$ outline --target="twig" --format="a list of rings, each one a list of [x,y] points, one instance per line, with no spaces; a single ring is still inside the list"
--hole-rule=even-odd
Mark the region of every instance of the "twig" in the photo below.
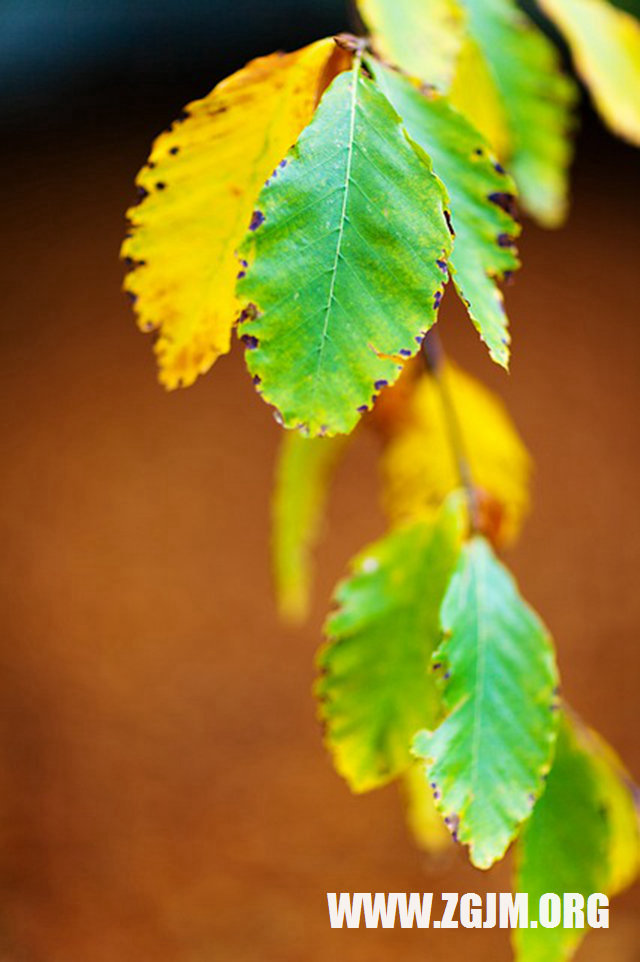
[[[445,354],[439,336],[432,328],[424,338],[422,349],[427,366],[437,385],[442,406],[446,428],[461,484],[465,491],[468,503],[471,531],[476,534],[480,529],[478,497],[474,484],[464,440],[457,412],[451,394],[444,369]]]

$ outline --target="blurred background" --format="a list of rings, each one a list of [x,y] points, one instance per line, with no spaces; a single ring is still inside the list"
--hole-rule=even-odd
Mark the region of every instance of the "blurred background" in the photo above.
[[[318,561],[319,579],[312,621],[300,631],[281,627],[275,615],[268,565],[268,510],[278,428],[249,383],[238,348],[189,390],[167,394],[156,383],[150,339],[138,334],[121,287],[123,271],[117,257],[135,177],[153,137],[191,100],[255,55],[295,47],[351,26],[343,0],[93,2],[85,0],[5,0],[0,5],[0,119],[5,133],[0,161],[3,188],[2,327],[3,367],[0,596],[3,616],[0,673],[0,962],[256,962],[391,960],[509,960],[506,932],[332,931],[328,926],[325,891],[494,891],[509,888],[508,863],[485,875],[471,870],[462,851],[431,864],[408,839],[394,787],[356,799],[332,770],[314,716],[312,659],[332,586],[355,550],[384,530],[377,492],[375,439],[363,433],[340,470]],[[446,297],[440,330],[452,355],[503,395],[536,460],[535,510],[511,560],[523,589],[555,634],[567,698],[610,740],[636,774],[640,774],[637,714],[640,539],[638,422],[640,333],[638,153],[610,137],[586,108],[578,141],[571,217],[565,230],[547,234],[527,223],[521,247],[525,267],[507,293],[516,349],[510,378],[493,367],[452,297]],[[639,959],[638,886],[614,902],[610,931],[591,934],[577,958],[629,962]]]

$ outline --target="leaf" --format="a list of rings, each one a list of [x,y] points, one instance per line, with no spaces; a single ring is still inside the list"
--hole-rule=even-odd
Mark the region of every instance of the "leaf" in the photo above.
[[[425,61],[429,61],[429,81],[439,87],[447,88],[453,77],[457,56],[464,37],[464,15],[457,0],[432,0],[428,3],[419,3],[414,0],[358,0],[358,9],[363,20],[370,32],[375,50],[393,63],[400,64],[411,76],[422,77]]]
[[[238,287],[251,318],[240,326],[247,347],[247,362],[265,400],[277,407],[285,426],[305,426],[311,435],[348,433],[384,385],[397,379],[404,360],[416,353],[425,333],[435,321],[444,275],[437,263],[448,258],[452,242],[444,216],[445,194],[424,153],[408,141],[396,113],[356,59],[353,71],[339,75],[325,94],[312,121],[286,159],[286,166],[262,193],[258,203],[261,225],[250,237],[244,251],[252,266]]]
[[[455,75],[448,91],[448,96],[452,106],[465,115],[474,127],[483,133],[498,157],[506,159],[510,156],[510,138],[508,121],[500,94],[492,77],[490,68],[477,43],[468,35],[459,53]]]
[[[436,804],[459,840],[469,846],[471,862],[478,868],[487,868],[502,856],[523,821],[528,817],[550,765],[556,728],[552,702],[557,677],[551,640],[544,626],[519,595],[513,578],[497,560],[485,540],[477,536],[465,545],[442,605],[441,618],[444,640],[434,655],[434,663],[443,666],[443,702],[448,715],[435,731],[418,733],[414,741],[413,752],[426,760],[429,777],[437,792]]]
[[[518,845],[515,891],[529,893],[530,916],[536,920],[540,896],[546,893],[581,893],[585,899],[592,893],[606,892],[608,877],[609,828],[599,789],[597,776],[591,760],[581,747],[567,722],[563,720],[558,733],[556,755],[545,792],[536,804],[531,817],[522,832]],[[584,930],[560,927],[517,928],[512,933],[517,962],[563,962],[570,958],[584,934]]]
[[[608,847],[608,875],[606,884],[602,891],[615,895],[631,885],[637,877],[640,869],[640,828],[637,804],[637,789],[620,759],[611,747],[599,734],[574,720],[574,730],[581,748],[588,753],[597,781],[600,800],[606,811],[609,826]]]
[[[186,117],[156,139],[148,164],[136,178],[143,201],[128,212],[132,229],[121,250],[132,268],[125,285],[135,300],[139,326],[144,331],[160,331],[155,347],[159,365],[159,379],[168,389],[191,384],[211,367],[217,357],[229,351],[231,330],[239,311],[234,289],[240,268],[236,251],[246,232],[259,189],[311,118],[321,92],[335,73],[346,66],[346,55],[328,38],[289,55],[276,54],[258,59],[220,83],[208,96],[187,106]]]
[[[578,72],[589,88],[597,108],[605,121],[616,134],[640,146],[640,22],[632,15],[616,8],[603,0],[540,0],[541,7],[560,29],[568,41]]]
[[[559,56],[552,43],[522,13],[513,0],[451,0],[451,9],[457,4],[458,16],[442,17],[442,0],[405,0],[413,38],[411,48],[399,40],[388,24],[396,9],[389,1],[390,15],[384,19],[380,15],[373,25],[376,31],[386,30],[383,49],[394,62],[427,83],[441,84],[444,92],[451,92],[453,103],[487,138],[512,173],[518,186],[523,207],[545,225],[557,225],[566,213],[567,169],[572,154],[568,135],[571,125],[571,110],[576,98],[575,84],[561,73]],[[455,58],[455,75],[449,80],[451,61]],[[421,50],[419,63],[410,51]],[[362,10],[366,20],[366,3]]]
[[[350,577],[339,586],[335,598],[339,609],[327,620],[326,631],[327,643],[319,651],[317,662],[322,674],[316,684],[320,718],[326,724],[326,741],[336,768],[355,792],[363,792],[388,782],[411,766],[410,741],[420,727],[434,722],[439,705],[430,667],[430,657],[439,638],[439,609],[460,548],[464,518],[461,502],[454,498],[434,522],[420,521],[396,530],[365,550],[352,564]]]
[[[451,836],[435,806],[433,795],[423,763],[414,763],[403,775],[401,784],[407,824],[417,845],[425,851],[433,855],[439,855],[451,846]]]
[[[455,233],[454,246],[450,261],[455,286],[476,328],[489,349],[492,359],[505,367],[509,366],[508,325],[498,281],[519,267],[514,240],[520,230],[511,213],[514,201],[515,185],[493,158],[483,137],[437,92],[422,93],[406,77],[379,64],[371,64],[374,76],[402,119],[409,136],[430,156],[435,174],[443,181],[450,199],[452,223]]]
[[[530,457],[502,402],[482,384],[450,362],[443,367],[441,375],[456,413],[463,445],[474,483],[479,492],[480,506],[486,516],[486,530],[491,532],[493,542],[506,545],[515,539],[529,508]],[[434,376],[426,374],[420,378],[406,407],[406,414],[388,443],[382,458],[382,470],[385,510],[393,523],[405,521],[429,509],[436,509],[450,492],[459,486],[459,477],[451,446],[440,390]]]
[[[308,439],[296,432],[285,432],[282,438],[276,473],[272,515],[272,554],[277,596],[281,615],[290,622],[301,622],[308,614],[311,577],[311,552],[317,541],[325,506],[327,490],[336,464],[343,452],[346,439],[342,437]]]
[[[519,10],[513,0],[463,0],[468,13],[469,32],[477,44],[485,60],[501,101],[508,128],[510,145],[505,160],[518,186],[521,202],[525,209],[545,226],[556,226],[565,217],[567,200],[567,170],[572,151],[569,136],[571,125],[571,110],[576,98],[575,86],[570,79],[561,73],[559,56],[553,45]],[[456,104],[460,108],[464,107],[459,97]]]

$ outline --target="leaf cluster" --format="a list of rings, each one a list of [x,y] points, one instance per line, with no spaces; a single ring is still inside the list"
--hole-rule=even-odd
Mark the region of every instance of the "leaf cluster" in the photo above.
[[[640,847],[631,780],[612,750],[575,715],[561,698],[553,640],[497,554],[516,538],[529,508],[530,457],[500,400],[443,355],[434,331],[446,285],[455,291],[494,362],[508,368],[511,338],[500,283],[518,269],[516,202],[543,225],[556,226],[565,217],[577,89],[551,40],[510,0],[359,0],[358,9],[370,36],[324,39],[295,52],[258,58],[221,83],[156,140],[148,162],[138,176],[139,203],[129,211],[130,229],[122,249],[130,271],[126,282],[142,331],[155,331],[160,381],[168,388],[190,385],[230,348],[234,329],[243,343],[252,383],[286,429],[276,472],[272,546],[277,594],[283,615],[297,621],[307,613],[312,581],[312,549],[321,533],[330,480],[356,429],[372,427],[380,440],[382,496],[390,530],[356,557],[337,589],[318,659],[317,707],[336,768],[356,793],[399,781],[409,824],[419,845],[438,852],[453,839],[467,846],[473,865],[486,870],[517,841],[515,888],[534,898],[551,891],[616,893],[637,876]],[[564,36],[577,69],[607,125],[631,142],[640,143],[640,23],[605,0],[540,0],[540,8]],[[581,934],[571,929],[516,930],[513,949],[521,962],[560,962],[571,957]]]

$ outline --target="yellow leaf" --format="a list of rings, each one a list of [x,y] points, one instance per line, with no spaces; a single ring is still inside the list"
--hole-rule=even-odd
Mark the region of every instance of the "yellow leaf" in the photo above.
[[[276,591],[280,613],[285,620],[295,623],[302,622],[308,613],[311,579],[311,552],[317,541],[324,514],[327,492],[333,471],[346,446],[347,436],[306,438],[297,432],[283,433],[276,472],[272,512],[272,558]]]
[[[484,135],[500,158],[505,159],[510,156],[511,144],[507,120],[501,98],[489,70],[488,65],[477,44],[471,37],[467,37],[460,51],[455,74],[449,92],[449,101]]]
[[[479,491],[479,508],[484,517],[483,529],[500,545],[515,539],[529,506],[530,457],[501,401],[482,385],[450,362],[442,371],[456,413],[474,485]],[[417,382],[406,418],[400,422],[385,451],[382,462],[385,507],[392,522],[398,523],[438,507],[450,491],[460,487],[460,480],[447,428],[441,396],[437,383],[431,375],[425,374]]]
[[[312,117],[320,96],[332,78],[348,65],[349,56],[327,38],[291,54],[276,54],[255,60],[219,84],[208,96],[187,106],[185,118],[156,139],[148,163],[136,178],[143,200],[128,212],[132,229],[121,250],[132,269],[125,286],[134,299],[139,326],[144,331],[160,331],[155,347],[160,370],[159,379],[168,389],[191,384],[211,367],[217,357],[229,351],[231,332],[239,310],[234,288],[241,266],[235,253],[250,224],[255,201],[264,183]]]
[[[443,89],[447,88],[452,78],[458,53],[464,33],[464,13],[457,0],[433,0],[426,6],[413,0],[358,0],[358,9],[365,23],[371,32],[374,48],[378,53],[416,78],[422,78]],[[428,76],[424,77],[426,64],[428,64]]]
[[[439,855],[452,845],[451,835],[435,805],[424,762],[418,762],[413,764],[403,776],[401,784],[405,807],[405,814],[408,826],[418,846],[433,855]]]
[[[602,0],[541,0],[541,7],[563,32],[571,49],[577,71],[589,88],[599,112],[614,132],[640,146],[640,20]]]

